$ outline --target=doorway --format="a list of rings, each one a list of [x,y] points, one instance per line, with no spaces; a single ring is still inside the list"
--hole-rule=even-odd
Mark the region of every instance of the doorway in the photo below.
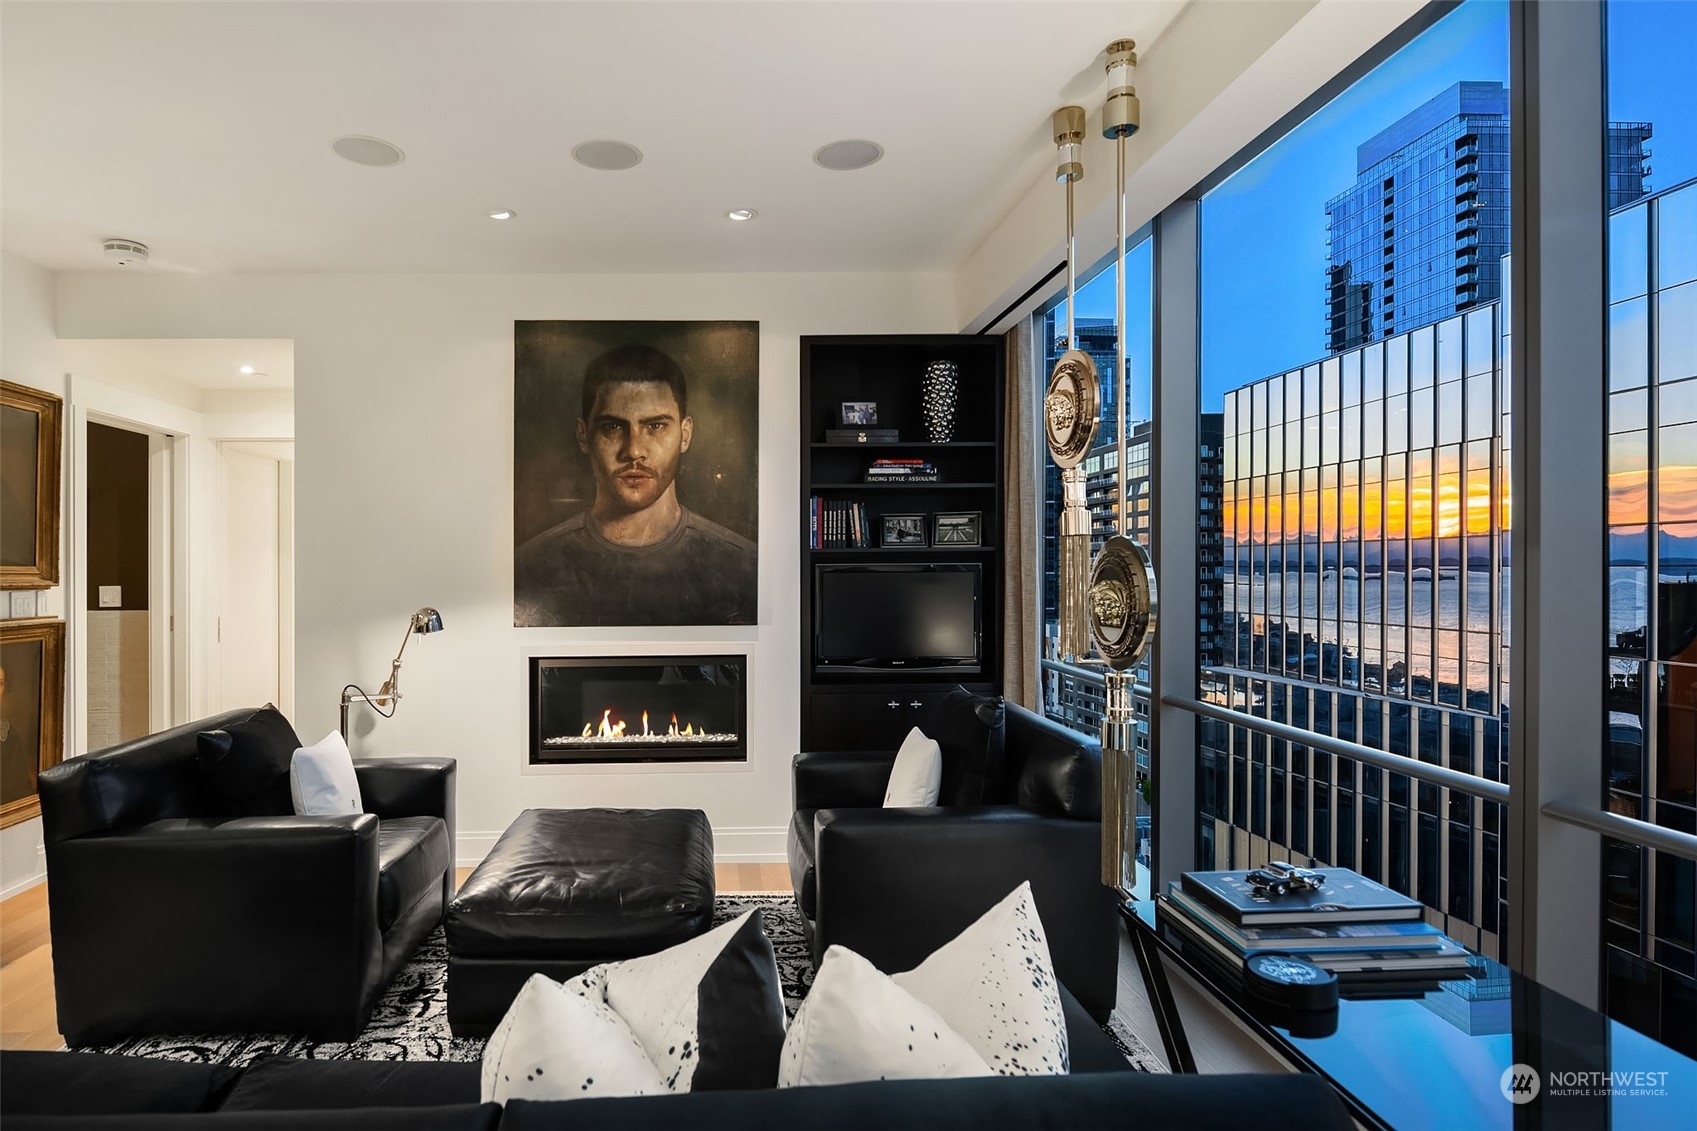
[[[87,749],[96,750],[144,736],[170,724],[170,555],[169,514],[171,437],[129,427],[89,420],[85,431],[84,511],[86,522],[83,552],[86,583],[83,587],[86,735]]]

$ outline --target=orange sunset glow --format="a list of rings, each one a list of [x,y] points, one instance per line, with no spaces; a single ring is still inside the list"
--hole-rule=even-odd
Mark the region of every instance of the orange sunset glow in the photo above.
[[[1359,490],[1328,488],[1299,497],[1295,494],[1264,499],[1246,497],[1246,484],[1239,483],[1237,495],[1226,511],[1227,536],[1247,541],[1265,541],[1264,531],[1273,530],[1275,537],[1349,541],[1378,538],[1382,527],[1390,537],[1438,538],[1491,534],[1493,501],[1488,476],[1483,472],[1439,474],[1435,493],[1423,485],[1407,490],[1402,482],[1362,484]],[[1670,465],[1658,469],[1657,523],[1697,523],[1697,465]],[[1649,521],[1649,471],[1641,468],[1611,473],[1608,478],[1608,521],[1610,525],[1642,525]],[[1511,529],[1511,501],[1506,489],[1496,501],[1499,529]]]

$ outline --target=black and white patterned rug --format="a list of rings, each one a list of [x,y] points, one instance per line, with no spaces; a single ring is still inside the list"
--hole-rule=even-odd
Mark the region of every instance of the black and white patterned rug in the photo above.
[[[447,953],[443,931],[439,928],[427,938],[381,996],[364,1031],[352,1042],[332,1042],[291,1035],[251,1035],[137,1038],[83,1051],[90,1051],[242,1066],[265,1054],[312,1059],[477,1061],[482,1057],[484,1038],[453,1038],[447,1022],[445,988]],[[814,970],[796,902],[790,893],[719,894],[715,904],[715,926],[758,906],[766,934],[773,944],[787,1010],[792,1017],[813,982]],[[1132,1065],[1142,1071],[1166,1073],[1165,1064],[1115,1015],[1104,1031]]]

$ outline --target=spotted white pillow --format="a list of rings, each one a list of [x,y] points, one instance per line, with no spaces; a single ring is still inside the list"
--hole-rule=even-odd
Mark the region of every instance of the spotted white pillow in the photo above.
[[[1023,883],[988,912],[910,971],[893,975],[895,983],[935,1010],[956,1031],[968,1041],[995,1073],[1006,1075],[1065,1074],[1070,1069],[1067,1033],[1046,937],[1027,881]]]
[[[833,945],[826,952],[813,985],[786,1033],[776,1081],[779,1088],[896,1079],[986,1076],[993,1074],[978,1053],[937,1014],[852,950]]]
[[[539,973],[525,983],[484,1049],[480,1082],[480,1101],[505,1104],[510,1100],[562,1100],[593,1096],[659,1095],[668,1089],[629,1026],[611,1008],[577,994]]]

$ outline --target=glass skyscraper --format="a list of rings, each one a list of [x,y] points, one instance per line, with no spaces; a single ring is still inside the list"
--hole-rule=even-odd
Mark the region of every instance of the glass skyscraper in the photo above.
[[[1608,577],[1606,777],[1603,800],[1608,810],[1688,833],[1697,832],[1697,181],[1691,181],[1611,214],[1609,232]],[[1608,1012],[1688,1053],[1697,1047],[1697,867],[1687,860],[1605,838],[1603,910],[1606,972],[1603,992]]]
[[[1458,82],[1358,146],[1356,185],[1327,202],[1326,342],[1334,353],[1428,324],[1501,296],[1501,259],[1509,250],[1509,126],[1507,89],[1497,82]],[[1645,147],[1652,130],[1647,123],[1613,123],[1607,132],[1608,204],[1613,209],[1643,195]]]
[[[1500,301],[1228,392],[1224,401],[1224,605],[1227,627],[1219,662],[1203,671],[1204,697],[1249,713],[1498,780],[1507,780],[1511,418],[1506,380],[1508,295]],[[1598,784],[1610,810],[1686,832],[1697,831],[1697,252],[1697,180],[1617,209],[1610,215],[1608,637],[1606,779]],[[1426,903],[1429,920],[1469,946],[1498,955],[1507,896],[1504,807],[1212,720],[1200,720],[1201,866],[1232,869],[1279,858],[1354,868]],[[1697,870],[1688,860],[1604,840],[1605,1004],[1610,1013],[1677,1049],[1697,1048]]]
[[[1217,663],[1202,671],[1203,698],[1248,713],[1500,781],[1506,776],[1509,436],[1505,379],[1506,326],[1495,303],[1227,392],[1223,425],[1223,634]],[[1279,858],[1350,867],[1425,902],[1429,920],[1469,946],[1499,955],[1505,888],[1504,807],[1218,721],[1200,720],[1200,866],[1235,869]]]

